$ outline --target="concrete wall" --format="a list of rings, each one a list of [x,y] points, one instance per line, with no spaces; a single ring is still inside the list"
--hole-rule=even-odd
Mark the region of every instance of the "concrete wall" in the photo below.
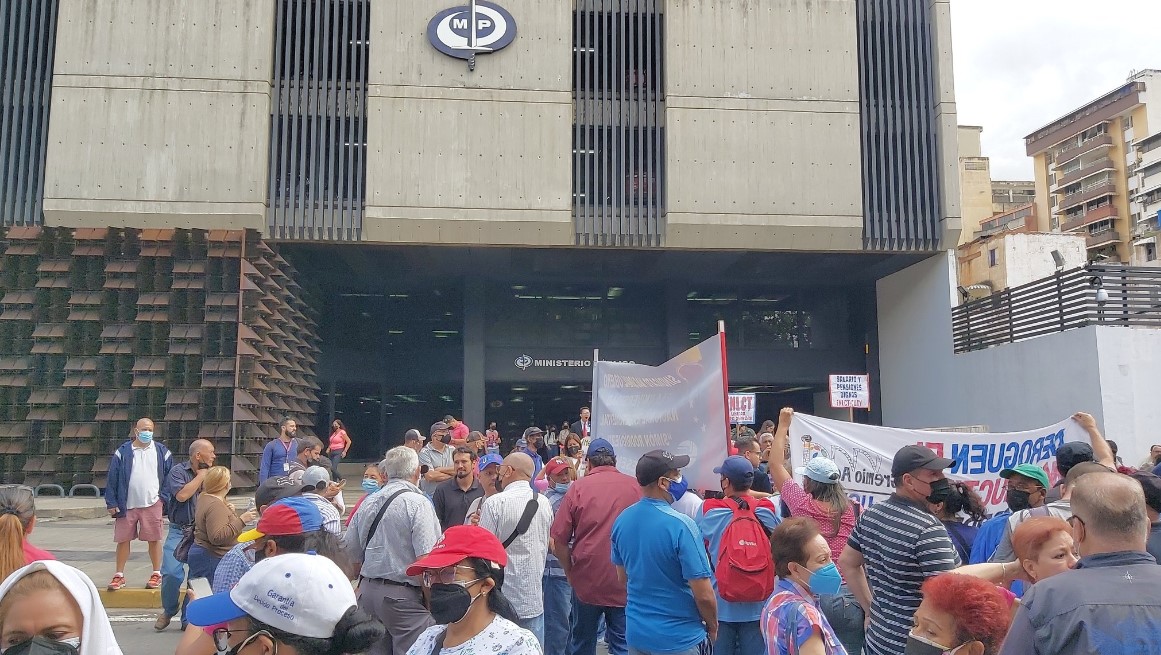
[[[666,6],[666,69],[668,205],[667,245],[675,247],[854,250],[862,248],[861,162],[855,3],[845,0],[789,0],[777,3],[758,3],[747,0],[688,0]]]
[[[47,225],[165,227],[262,228],[265,223],[268,165],[270,96],[275,0],[61,0],[54,70],[44,206]]]
[[[478,244],[564,245],[573,243],[571,216],[572,104],[572,9],[570,3],[508,0],[503,3],[519,26],[515,42],[497,53],[478,56],[476,71],[468,72],[467,62],[440,54],[426,39],[427,22],[444,6],[418,2],[376,3],[372,11],[368,112],[368,161],[366,211],[363,238],[370,241]]]
[[[1138,460],[1158,438],[1161,408],[1155,397],[1161,386],[1161,330],[1112,327],[1087,327],[959,355],[953,353],[951,333],[952,276],[948,257],[941,254],[879,281],[877,289],[883,425],[910,428],[985,424],[993,431],[1025,430],[1049,425],[1081,410],[1094,414],[1108,437],[1119,442],[1124,460]]]
[[[1002,242],[1006,271],[1006,282],[1009,287],[1030,283],[1053,275],[1057,269],[1051,253],[1055,250],[1060,252],[1064,260],[1064,270],[1069,270],[1083,266],[1087,262],[1086,241],[1084,236],[1073,234],[1053,234],[1013,234],[1005,235]]]
[[[957,135],[958,125],[954,87],[951,5],[950,0],[929,0],[932,28],[933,71],[936,86],[934,110],[938,132],[939,154],[941,162],[941,204],[944,221],[943,243],[949,247],[959,242],[960,235],[963,230],[958,171]]]

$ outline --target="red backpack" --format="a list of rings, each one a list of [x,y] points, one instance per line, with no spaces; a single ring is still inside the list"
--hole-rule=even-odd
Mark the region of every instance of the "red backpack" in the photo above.
[[[719,596],[727,602],[761,602],[767,600],[773,592],[775,583],[775,572],[771,554],[770,542],[764,527],[747,501],[743,499],[732,499],[736,505],[732,507],[733,516],[721,536],[715,573]]]

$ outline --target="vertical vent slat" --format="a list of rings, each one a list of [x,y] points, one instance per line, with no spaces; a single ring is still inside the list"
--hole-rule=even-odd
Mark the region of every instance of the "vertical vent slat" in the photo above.
[[[318,240],[360,240],[365,197],[366,87],[370,0],[278,0],[276,14],[276,46],[272,100],[268,232],[274,238]]]

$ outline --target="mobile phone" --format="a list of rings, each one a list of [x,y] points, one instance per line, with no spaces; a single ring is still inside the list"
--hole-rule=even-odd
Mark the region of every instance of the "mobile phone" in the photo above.
[[[195,599],[200,598],[204,598],[212,595],[212,590],[207,578],[190,578],[188,585]]]
[[[424,475],[428,472],[429,472],[430,468],[428,465],[422,465],[420,469],[421,474]]]

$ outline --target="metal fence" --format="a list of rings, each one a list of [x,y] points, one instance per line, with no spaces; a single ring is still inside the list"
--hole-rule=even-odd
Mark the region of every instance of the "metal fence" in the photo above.
[[[1133,326],[1161,328],[1161,268],[1136,267],[1116,265],[1090,265],[1085,267],[1059,272],[1051,277],[1001,291],[984,298],[964,303],[952,310],[954,347],[956,354],[1091,325]]]

